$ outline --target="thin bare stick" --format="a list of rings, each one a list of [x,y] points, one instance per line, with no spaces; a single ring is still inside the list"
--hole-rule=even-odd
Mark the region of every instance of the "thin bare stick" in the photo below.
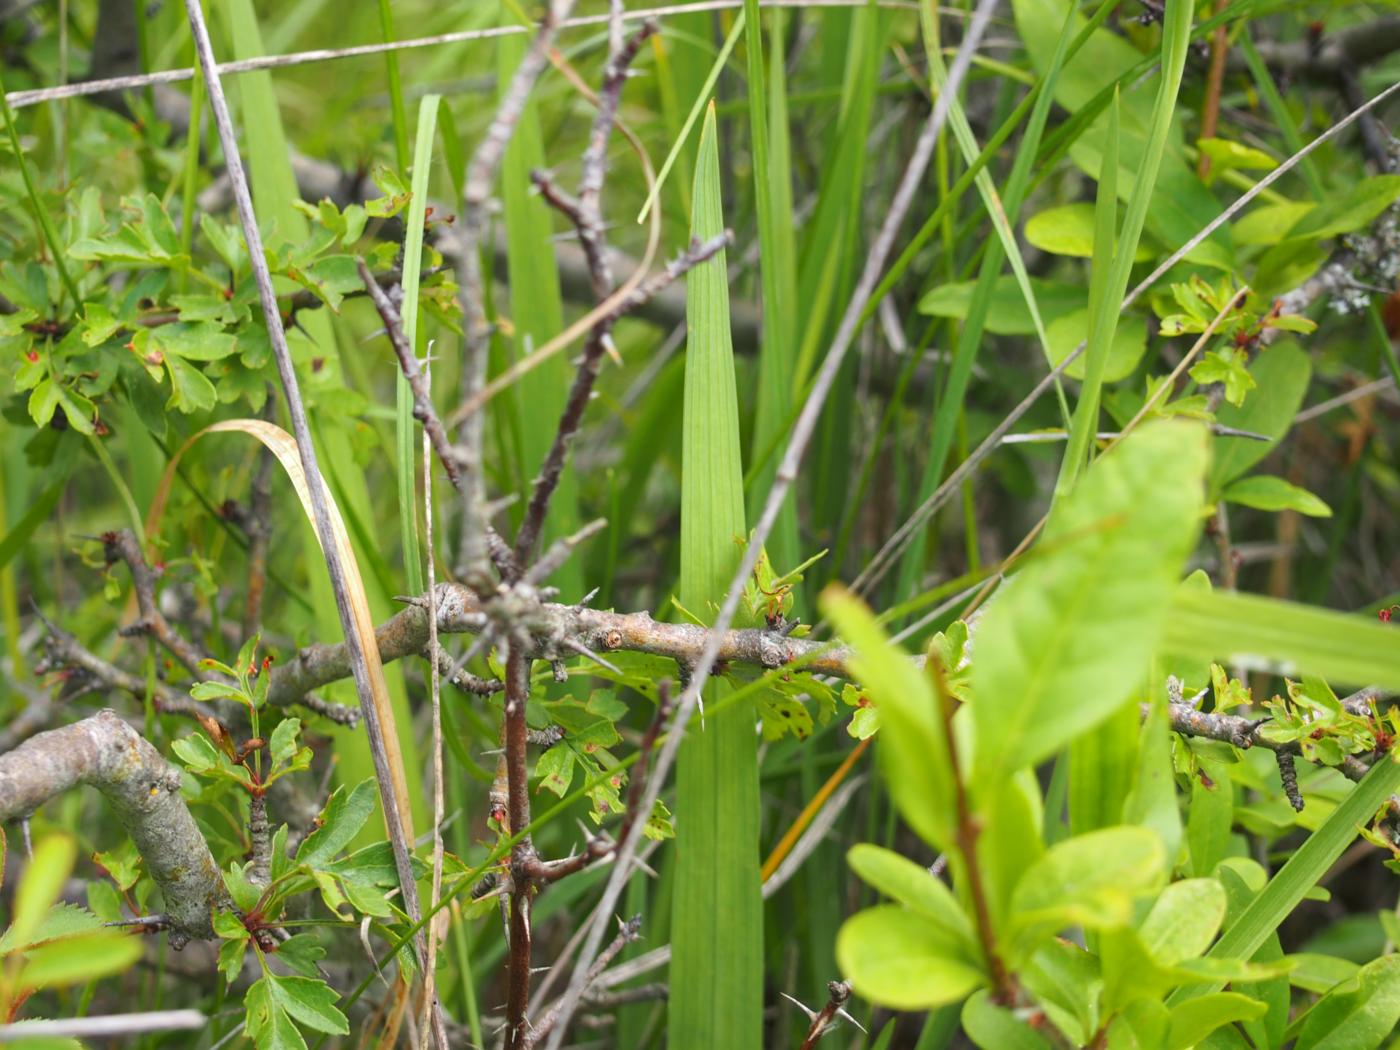
[[[218,64],[214,69],[221,76],[453,44],[530,34],[535,28],[527,25],[506,25],[334,49],[315,49],[281,55],[263,56]],[[156,85],[179,83],[194,78],[195,69],[186,67],[143,74],[135,74],[73,83],[47,88],[10,92],[5,96],[12,109],[16,109],[68,98],[139,89]],[[629,22],[741,8],[744,0],[701,0],[697,2],[624,12],[623,19]],[[866,6],[866,0],[760,0],[763,8],[838,8]],[[587,28],[608,22],[609,15],[590,15],[569,19],[561,24],[562,29]],[[918,6],[910,0],[876,0],[876,6],[887,9],[914,10]],[[939,8],[940,14],[954,18],[965,18],[967,13],[957,8]]]
[[[191,1009],[47,1020],[35,1019],[0,1026],[0,1042],[42,1038],[63,1039],[113,1039],[146,1033],[201,1029],[207,1024],[207,1018],[201,1012]]]
[[[823,406],[909,208],[915,196],[947,116],[951,100],[955,98],[991,16],[996,0],[980,0],[950,69],[947,84],[922,131],[870,251],[860,279],[794,428],[741,564],[729,586],[699,662],[693,667],[668,736],[646,789],[641,808],[649,812],[678,753],[688,720],[714,667],[724,634],[733,620],[746,585],[793,482]],[[581,950],[577,969],[562,999],[560,1027],[551,1035],[547,1050],[557,1050],[562,1044],[562,1034],[586,984],[589,965],[601,946],[604,925],[596,920]],[[611,912],[623,888],[641,838],[641,825],[635,825],[619,846],[615,864],[604,891],[600,917]]]
[[[421,914],[411,858],[411,832],[408,813],[401,812],[396,780],[404,771],[391,769],[369,664],[363,650],[326,499],[326,487],[318,463],[274,291],[239,149],[216,64],[200,0],[185,0],[186,11],[217,129],[273,352],[309,494],[315,530],[326,561],[372,755],[386,826],[393,849],[405,911],[415,923]],[[441,1032],[440,1045],[446,1045],[445,1026],[440,1009],[434,1009],[434,1032]],[[420,963],[424,960],[425,948],[421,934],[414,940]]]

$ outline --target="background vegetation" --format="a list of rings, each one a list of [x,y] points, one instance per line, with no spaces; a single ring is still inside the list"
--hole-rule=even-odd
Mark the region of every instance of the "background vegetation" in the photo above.
[[[885,1047],[1370,1047],[1388,1044],[1400,1016],[1400,765],[1392,761],[1399,687],[1396,418],[1400,157],[1392,137],[1400,19],[1383,5],[1262,0],[699,3],[648,10],[569,5],[85,0],[0,0],[5,136],[0,142],[0,816],[5,826],[0,1036],[36,1045]]]

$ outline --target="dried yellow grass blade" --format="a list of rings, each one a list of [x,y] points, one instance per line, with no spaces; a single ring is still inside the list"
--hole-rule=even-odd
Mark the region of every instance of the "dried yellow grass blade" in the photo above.
[[[399,739],[375,634],[375,629],[358,563],[341,515],[331,492],[322,481],[323,498],[329,511],[336,544],[345,572],[348,599],[352,606],[355,628],[365,655],[373,701],[383,733],[383,741],[404,836],[410,844],[414,841],[410,803]],[[243,432],[261,442],[276,458],[292,482],[308,520],[313,521],[310,493],[294,438],[279,426],[260,419],[236,419],[215,423],[195,433],[172,456],[160,480],[145,523],[146,536],[155,536],[165,508],[178,464],[185,453],[196,441],[211,433]]]

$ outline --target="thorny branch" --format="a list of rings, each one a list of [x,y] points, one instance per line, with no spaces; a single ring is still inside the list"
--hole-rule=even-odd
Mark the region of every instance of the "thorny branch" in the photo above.
[[[828,1001],[821,1011],[813,1016],[809,1029],[799,1050],[812,1050],[820,1039],[834,1029],[840,1014],[851,993],[850,986],[844,982],[832,981],[828,983]]]

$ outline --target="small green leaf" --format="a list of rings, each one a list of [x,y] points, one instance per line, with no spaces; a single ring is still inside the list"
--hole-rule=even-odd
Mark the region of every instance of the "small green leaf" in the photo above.
[[[980,954],[971,924],[961,906],[947,885],[920,866],[890,850],[867,844],[852,847],[847,856],[848,863],[860,878],[886,896],[929,919],[944,929],[953,941],[963,945],[965,960],[974,965]]]
[[[917,912],[893,905],[882,905],[859,912],[842,925],[836,941],[836,957],[842,972],[858,994],[876,1003],[903,1010],[926,1009],[959,1000],[987,981],[980,969],[968,962],[957,939],[942,925]]]
[[[963,1028],[970,1040],[982,1050],[1050,1050],[1050,1043],[1009,1010],[996,1004],[986,991],[979,991],[970,997],[962,1009],[961,1018]]]
[[[1209,994],[1181,1004],[1170,1011],[1167,1050],[1187,1050],[1200,1044],[1216,1029],[1235,1022],[1254,1020],[1263,1016],[1267,1009],[1266,1003],[1235,992]]]
[[[290,764],[296,758],[298,734],[301,728],[300,719],[293,717],[282,720],[273,731],[269,743],[269,748],[274,767],[278,767]]]
[[[218,957],[218,968],[227,983],[232,984],[238,977],[241,972],[248,944],[248,940],[246,936],[242,939],[230,939],[223,942],[220,947]]]
[[[1287,239],[1311,238],[1316,239],[1329,238],[1358,230],[1369,225],[1396,200],[1400,198],[1400,175],[1378,175],[1359,182],[1348,192],[1329,198],[1301,217],[1287,232]]]
[[[1012,897],[1013,921],[1023,940],[1042,932],[1052,932],[1074,925],[1101,930],[1123,927],[1131,921],[1133,901],[1154,891],[1166,878],[1166,861],[1160,838],[1149,829],[1136,826],[1120,826],[1096,831],[1057,843],[1023,873]]]
[[[1311,517],[1331,517],[1331,508],[1322,500],[1312,493],[1281,478],[1270,475],[1253,475],[1232,481],[1223,491],[1222,498],[1230,502],[1266,511],[1293,510]]]
[[[342,1012],[334,1005],[339,995],[322,980],[298,976],[279,976],[269,975],[268,979],[272,980],[273,999],[297,1021],[320,1032],[345,1035],[349,1032],[348,1021]]]
[[[332,859],[352,841],[374,811],[376,800],[376,790],[374,779],[366,779],[351,790],[341,785],[331,796],[319,817],[319,825],[303,842],[297,852],[297,862],[312,868],[320,867]]]
[[[1205,878],[1195,878],[1172,883],[1163,891],[1138,929],[1144,945],[1158,963],[1168,966],[1203,955],[1218,932],[1226,915],[1226,892],[1217,880]]]

